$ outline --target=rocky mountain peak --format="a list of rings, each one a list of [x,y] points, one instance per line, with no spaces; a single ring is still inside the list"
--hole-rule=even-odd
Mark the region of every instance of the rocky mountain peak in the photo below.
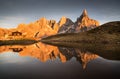
[[[17,28],[13,28],[16,30],[10,29],[12,30],[0,29],[1,31],[0,30],[0,35],[3,36],[4,39],[6,35],[7,36],[8,36],[13,32],[18,31],[24,34],[22,35],[27,38],[29,37],[32,38],[30,37],[40,38],[46,36],[48,36],[59,33],[68,33],[79,32],[83,32],[94,28],[98,26],[99,26],[99,22],[95,20],[89,18],[88,14],[86,9],[84,9],[80,17],[78,17],[76,22],[72,22],[72,20],[63,16],[58,23],[54,20],[48,20],[44,17],[43,17],[38,20],[34,22],[32,22],[28,24],[23,24],[23,23],[18,25]],[[9,32],[10,34],[8,34]]]
[[[48,22],[46,18],[44,17],[41,18],[35,22],[40,23],[41,26],[43,26],[47,24]]]
[[[59,22],[59,24],[58,22],[59,26],[61,26],[66,23],[67,18],[64,16],[63,15]]]
[[[78,19],[77,17],[76,26],[77,24],[76,28],[76,32],[80,32],[83,31],[81,32],[86,31],[92,29],[98,26],[99,26],[99,22],[93,19],[89,18],[88,14],[86,9],[84,9],[80,17]]]
[[[48,23],[50,27],[54,28],[54,26],[56,23],[56,21],[54,20],[50,20]]]
[[[73,24],[72,20],[63,16],[60,20],[58,24],[59,24],[60,27],[64,25],[69,25]]]
[[[99,26],[99,22],[93,19],[89,18],[88,13],[86,9],[84,9],[80,17],[78,17],[76,22],[74,23],[69,19],[70,18],[62,17],[59,23],[60,28],[58,32],[59,33],[67,33],[78,32],[82,32],[90,30],[98,26]]]
[[[88,14],[86,9],[84,9],[82,14],[83,16],[87,16]]]
[[[60,27],[58,31],[58,33],[69,33],[73,32],[73,30],[74,26],[73,28],[74,24],[71,19],[64,17],[63,16],[59,22],[59,25]]]
[[[88,13],[86,9],[84,9],[81,15],[79,15],[81,16],[77,18],[77,23],[82,22],[82,20],[89,20],[90,19],[88,15]]]
[[[48,24],[53,30],[57,32],[59,28],[58,23],[54,20],[50,20],[49,19]]]

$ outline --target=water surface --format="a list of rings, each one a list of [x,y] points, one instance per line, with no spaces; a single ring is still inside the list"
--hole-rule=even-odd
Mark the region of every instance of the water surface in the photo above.
[[[45,44],[38,42],[40,43],[37,43],[29,45],[10,45],[0,46],[0,79],[119,79],[119,75],[120,71],[119,66],[120,68],[120,56],[118,48],[113,48],[115,46],[111,46],[112,48],[108,47],[101,49],[103,48],[96,48],[92,47],[86,48],[78,46],[77,45],[72,47],[54,46]]]

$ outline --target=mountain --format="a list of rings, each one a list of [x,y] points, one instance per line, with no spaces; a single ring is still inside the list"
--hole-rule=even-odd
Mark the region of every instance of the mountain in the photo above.
[[[70,18],[62,17],[59,22],[60,23],[58,23],[60,27],[58,31],[58,33],[70,33],[75,31],[74,26],[74,22],[73,24],[72,20],[68,19]]]
[[[8,29],[0,28],[0,36],[1,34],[0,39],[6,40],[4,39],[16,39],[25,38],[29,39],[27,38],[31,39],[35,39],[33,38],[38,39],[39,39],[43,37],[52,35],[57,34],[59,28],[58,23],[54,20],[47,20],[47,19],[43,17],[44,18],[41,18],[38,20],[34,22],[32,22],[28,24],[22,24],[24,23],[19,24],[16,28],[13,28],[11,29],[12,28]]]
[[[78,19],[77,17],[77,21],[74,23],[69,19],[64,17],[59,21],[63,23],[64,24],[60,24],[60,28],[58,32],[59,33],[69,33],[78,32],[82,32],[90,30],[99,26],[99,22],[90,18],[89,18],[86,8]],[[64,23],[63,21],[64,18]]]
[[[58,29],[58,25],[55,20],[47,20],[47,19],[43,17],[43,18],[40,19],[36,21],[29,24],[22,24],[18,25],[17,29],[18,31],[23,33],[26,34],[26,37],[31,37],[40,38],[44,36],[49,36],[57,33]]]
[[[90,30],[99,26],[99,22],[90,18],[89,17],[86,9],[85,9],[82,14],[79,18],[78,17],[76,23],[75,21],[76,27],[76,32],[78,32]]]
[[[22,39],[20,38],[24,39],[22,38],[27,39],[40,39],[44,37],[51,36],[49,35],[54,35],[58,33],[68,33],[81,32],[89,30],[94,28],[98,26],[99,26],[99,22],[95,20],[89,18],[86,10],[84,10],[82,14],[79,18],[78,17],[76,22],[74,22],[70,19],[63,16],[58,23],[54,20],[47,20],[45,17],[41,18],[38,20],[34,22],[32,22],[28,24],[20,23],[22,24],[20,24],[15,28],[6,29],[0,28],[0,39],[4,40],[8,39],[6,40],[15,39]]]
[[[0,40],[3,40],[7,38],[8,37],[8,33],[9,34],[13,31],[15,30],[13,29],[0,28]]]
[[[85,32],[75,33],[63,34],[59,34],[47,37],[48,38],[44,38],[40,41],[44,42],[49,43],[59,44],[60,41],[60,45],[61,44],[65,42],[75,42],[79,43],[77,42],[82,43],[93,43],[106,44],[110,43],[111,45],[111,43],[116,44],[120,44],[120,21],[116,21],[114,22],[110,22],[102,25],[98,27],[91,30]]]
[[[0,32],[1,40],[3,38],[6,33],[8,33],[8,30],[6,29],[0,28]]]

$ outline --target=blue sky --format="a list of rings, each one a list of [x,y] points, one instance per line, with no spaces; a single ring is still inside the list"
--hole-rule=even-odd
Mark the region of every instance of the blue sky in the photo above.
[[[101,25],[102,24],[111,21],[120,21],[120,9],[119,11],[120,5],[120,0],[0,0],[0,27],[5,28],[11,28],[15,27],[19,24],[22,23],[26,23],[33,22],[41,18],[42,17],[46,17],[48,20],[53,19],[57,20],[57,23],[63,15],[64,16],[65,16],[71,19],[71,20],[75,22],[77,18],[78,17],[80,16],[83,10],[83,9],[87,9],[89,16],[89,17],[99,21]]]

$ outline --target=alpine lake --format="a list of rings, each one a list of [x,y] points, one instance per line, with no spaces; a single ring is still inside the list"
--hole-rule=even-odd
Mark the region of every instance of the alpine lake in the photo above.
[[[101,45],[85,45],[76,43],[72,43],[60,45],[50,45],[39,42],[37,43],[26,45],[1,45],[0,48],[0,79],[119,79],[120,77],[120,46],[118,45],[105,45],[107,44]]]

